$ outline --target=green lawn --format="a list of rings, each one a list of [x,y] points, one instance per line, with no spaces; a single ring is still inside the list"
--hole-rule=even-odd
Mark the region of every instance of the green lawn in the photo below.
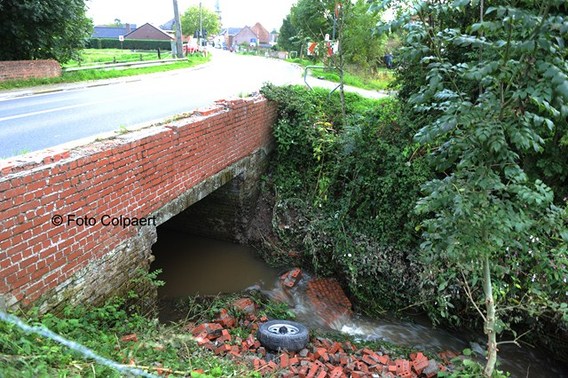
[[[159,59],[158,55],[156,50],[139,50],[117,49],[86,49],[81,52],[79,59],[70,61],[62,66],[68,68],[93,65],[108,63],[119,63],[141,61],[155,60]],[[161,59],[171,58],[171,51],[162,51],[161,55]]]
[[[393,71],[385,68],[380,68],[377,73],[371,76],[358,74],[347,71],[344,72],[344,84],[364,89],[373,90],[386,90],[395,77]],[[309,72],[310,76],[320,77],[326,80],[335,82],[339,82],[340,80],[338,71],[330,69],[310,69]],[[294,58],[296,59],[288,59],[288,61],[299,64],[303,67],[310,65],[323,65],[323,63],[315,63],[306,59]]]
[[[23,88],[34,86],[54,84],[79,82],[82,81],[107,79],[168,71],[187,68],[206,63],[210,61],[210,56],[206,57],[199,55],[189,56],[186,61],[180,61],[175,63],[165,64],[135,68],[124,68],[119,70],[105,69],[90,69],[78,71],[67,72],[63,72],[61,77],[36,79],[18,80],[12,80],[0,82],[0,90]],[[90,54],[92,59],[99,59],[105,54],[97,53]],[[169,55],[169,52],[164,52],[163,56]],[[94,50],[99,53],[102,50]],[[112,57],[112,53],[107,55]]]

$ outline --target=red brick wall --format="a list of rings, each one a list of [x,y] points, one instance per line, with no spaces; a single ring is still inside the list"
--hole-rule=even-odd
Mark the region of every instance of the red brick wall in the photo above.
[[[38,78],[59,77],[61,74],[61,67],[57,61],[53,60],[27,60],[23,61],[0,61],[0,81],[17,79]]]
[[[100,258],[137,233],[140,227],[119,227],[103,226],[100,221],[101,215],[137,217],[147,217],[203,180],[256,151],[269,146],[272,142],[271,129],[276,117],[276,107],[261,98],[223,102],[215,108],[175,122],[121,135],[115,138],[96,142],[70,150],[48,150],[0,162],[0,297],[7,307],[28,306],[48,291],[56,288],[92,261]],[[69,215],[94,217],[98,223],[91,227],[82,227],[74,224],[55,226],[51,222],[53,215]]]

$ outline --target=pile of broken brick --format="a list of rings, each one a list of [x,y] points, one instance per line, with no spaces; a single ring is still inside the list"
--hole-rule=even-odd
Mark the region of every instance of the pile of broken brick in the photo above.
[[[374,377],[436,377],[439,371],[446,370],[445,364],[456,355],[451,352],[445,352],[439,355],[444,364],[439,363],[433,359],[429,359],[421,352],[411,353],[408,359],[392,357],[381,351],[374,351],[368,348],[358,348],[349,341],[340,342],[320,337],[312,337],[309,344],[303,349],[297,352],[267,350],[256,337],[259,325],[269,319],[258,315],[258,306],[251,298],[242,298],[232,303],[233,310],[245,315],[238,319],[230,315],[231,311],[224,309],[220,311],[218,318],[212,322],[199,324],[190,329],[199,346],[208,349],[217,355],[232,358],[239,362],[248,364],[263,376],[313,378]],[[230,330],[237,326],[250,332],[246,338],[232,336]],[[282,276],[283,281],[290,278],[289,274]],[[293,274],[298,275],[297,271]]]

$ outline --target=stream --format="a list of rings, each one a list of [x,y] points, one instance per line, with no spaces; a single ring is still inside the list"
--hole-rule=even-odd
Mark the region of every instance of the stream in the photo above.
[[[150,270],[162,269],[159,279],[167,283],[158,289],[158,296],[161,301],[174,300],[196,295],[215,295],[221,293],[239,292],[251,287],[257,287],[270,297],[287,298],[288,303],[297,315],[297,320],[313,328],[327,328],[322,320],[309,304],[303,293],[310,276],[306,273],[288,295],[283,295],[279,277],[282,270],[273,269],[256,256],[252,248],[228,242],[199,237],[168,230],[159,230],[158,242],[151,248],[156,258]],[[426,319],[420,318],[407,322],[393,318],[371,319],[356,315],[333,324],[332,329],[338,332],[348,334],[360,340],[381,340],[422,350],[438,352],[446,350],[460,352],[465,348],[472,349],[481,362],[482,358],[484,340],[483,335],[470,335],[466,332],[458,333],[432,327]],[[499,356],[501,364],[499,369],[510,372],[512,377],[559,378],[568,378],[568,366],[552,359],[539,349],[524,346],[520,348],[512,344],[505,344],[500,346]],[[171,309],[163,308],[160,313],[160,319],[167,320],[170,316]]]

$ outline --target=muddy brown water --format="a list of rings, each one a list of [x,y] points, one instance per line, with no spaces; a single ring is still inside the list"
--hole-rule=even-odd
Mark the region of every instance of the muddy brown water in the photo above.
[[[309,301],[302,294],[302,288],[310,275],[306,275],[290,295],[278,295],[282,288],[279,283],[279,270],[272,268],[256,256],[252,248],[228,242],[199,237],[168,230],[160,230],[157,243],[151,248],[156,258],[150,269],[162,269],[162,273],[157,277],[167,283],[158,290],[158,296],[165,303],[195,295],[216,295],[220,293],[235,293],[257,285],[269,296],[289,298],[289,305],[297,314],[298,320],[313,328],[322,326],[321,320],[309,305]],[[421,350],[439,351],[446,350],[460,351],[467,347],[482,353],[483,336],[474,336],[464,333],[451,332],[434,328],[423,319],[418,319],[414,322],[405,322],[395,319],[367,319],[359,315],[332,326],[333,330],[351,335],[362,340],[383,340]],[[521,348],[511,345],[501,345],[500,349],[501,369],[510,372],[512,377],[557,378],[568,378],[568,365],[550,359],[541,350],[525,346]],[[171,309],[163,308],[160,317],[166,320]],[[484,358],[479,354],[480,361]]]

